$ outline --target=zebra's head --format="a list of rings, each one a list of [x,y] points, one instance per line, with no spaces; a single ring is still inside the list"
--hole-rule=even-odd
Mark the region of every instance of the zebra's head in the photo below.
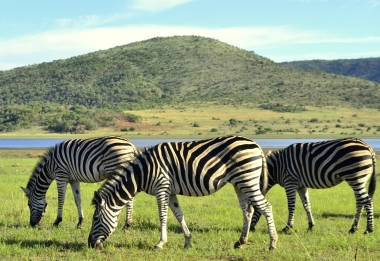
[[[92,203],[95,207],[95,211],[93,216],[92,225],[88,239],[88,246],[94,248],[101,249],[103,246],[103,242],[113,233],[117,226],[118,222],[118,217],[121,211],[121,208],[112,208],[102,196],[100,192],[94,191],[94,197]]]
[[[47,204],[46,199],[45,197],[39,198],[35,197],[30,188],[25,188],[21,187],[24,192],[28,198],[28,206],[30,210],[30,225],[33,227],[39,224],[43,217],[45,213],[47,208]]]
[[[55,148],[49,148],[46,152],[41,158],[35,167],[31,175],[27,184],[26,188],[21,187],[25,194],[28,198],[28,204],[30,211],[30,225],[35,226],[39,224],[43,217],[46,211],[47,207],[46,197],[46,193],[51,183],[54,179],[52,175],[55,171],[57,165],[52,158],[52,154]]]

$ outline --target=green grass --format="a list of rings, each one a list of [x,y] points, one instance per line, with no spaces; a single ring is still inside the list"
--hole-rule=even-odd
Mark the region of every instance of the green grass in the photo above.
[[[25,186],[33,168],[43,151],[35,150],[24,151],[20,150],[2,150],[0,154],[0,174],[1,178],[0,189],[1,206],[0,219],[0,260],[174,260],[356,260],[371,260],[380,260],[379,244],[380,240],[378,227],[380,205],[378,192],[374,198],[375,220],[375,232],[364,236],[366,214],[363,215],[358,234],[350,235],[348,231],[352,224],[355,205],[353,193],[350,187],[345,183],[327,190],[309,190],[316,225],[313,233],[308,233],[306,215],[298,197],[295,218],[294,234],[287,235],[280,233],[276,251],[268,251],[268,237],[265,219],[260,219],[255,232],[250,233],[249,244],[235,251],[232,244],[239,238],[242,222],[241,213],[232,186],[228,185],[216,194],[206,197],[195,198],[179,197],[189,227],[193,236],[193,249],[183,249],[184,240],[174,216],[169,212],[168,231],[168,242],[162,251],[154,251],[153,246],[159,241],[159,223],[157,205],[154,197],[141,193],[136,196],[134,212],[134,225],[127,233],[121,229],[124,224],[125,214],[124,209],[119,219],[119,227],[107,241],[102,251],[87,248],[87,239],[91,224],[91,218],[94,210],[90,203],[94,190],[98,189],[101,184],[82,184],[82,197],[85,220],[82,229],[76,229],[77,213],[70,188],[67,192],[62,222],[59,228],[51,228],[57,213],[57,192],[55,181],[47,192],[48,210],[39,229],[29,227],[29,211],[26,199],[19,186]],[[282,229],[287,218],[287,205],[284,189],[276,185],[268,194],[267,199],[272,203],[277,231]]]

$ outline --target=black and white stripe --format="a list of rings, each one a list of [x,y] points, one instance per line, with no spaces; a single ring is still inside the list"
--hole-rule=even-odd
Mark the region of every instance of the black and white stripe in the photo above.
[[[287,226],[282,231],[287,232],[293,227],[296,196],[297,191],[301,199],[308,218],[309,226],[309,230],[313,230],[314,222],[311,211],[311,207],[307,188],[321,189],[334,187],[344,181],[350,185],[354,192],[356,200],[356,213],[354,222],[350,230],[351,234],[357,230],[361,215],[364,207],[367,213],[367,225],[366,232],[373,232],[374,228],[373,219],[373,204],[372,199],[376,185],[376,161],[375,154],[372,148],[360,139],[354,138],[343,138],[345,139],[330,140],[322,142],[304,143],[297,143],[289,146],[282,150],[272,152],[267,155],[268,173],[268,190],[277,183],[285,188],[288,200],[288,206],[289,214]],[[253,230],[261,214],[255,212],[251,225]],[[370,178],[369,193],[366,192],[365,184]]]
[[[222,188],[225,184],[230,183],[234,186],[243,213],[244,223],[239,241],[234,244],[236,248],[248,241],[249,226],[254,206],[266,217],[270,239],[270,250],[276,247],[277,235],[272,214],[272,207],[264,197],[260,189],[260,177],[266,184],[266,166],[265,159],[261,147],[254,141],[240,136],[226,136],[217,138],[187,142],[173,142],[160,144],[147,150],[139,156],[126,168],[121,176],[115,176],[105,182],[101,188],[94,194],[93,203],[96,207],[93,218],[91,231],[87,242],[93,247],[101,248],[104,242],[112,233],[116,229],[118,216],[126,201],[134,197],[138,192],[143,191],[156,197],[158,204],[161,232],[160,240],[155,247],[160,249],[167,241],[167,214],[169,206],[180,224],[185,238],[185,246],[191,246],[191,234],[185,222],[183,213],[176,195],[193,196],[205,196],[210,195]]]
[[[102,181],[107,178],[107,175],[119,175],[124,167],[130,163],[140,152],[129,140],[119,137],[110,136],[104,137],[85,139],[73,139],[65,141],[48,150],[36,166],[27,184],[26,188],[22,188],[28,198],[28,205],[30,209],[30,224],[33,226],[39,224],[46,210],[47,205],[46,200],[46,193],[51,183],[56,180],[58,191],[58,213],[54,225],[57,226],[62,220],[62,214],[67,184],[70,183],[78,211],[79,219],[77,226],[80,226],[84,218],[81,206],[80,182],[93,183]],[[132,224],[132,216],[133,198],[127,202],[127,212],[126,229]]]

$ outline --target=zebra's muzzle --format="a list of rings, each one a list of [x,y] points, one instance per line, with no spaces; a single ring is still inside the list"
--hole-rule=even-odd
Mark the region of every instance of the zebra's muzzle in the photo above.
[[[91,235],[89,235],[88,240],[88,247],[94,248],[97,249],[102,249],[103,247],[103,240],[99,239],[95,241],[96,240],[93,240]]]

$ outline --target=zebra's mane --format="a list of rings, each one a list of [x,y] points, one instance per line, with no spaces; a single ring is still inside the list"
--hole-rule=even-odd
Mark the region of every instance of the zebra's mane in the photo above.
[[[47,149],[45,153],[43,154],[38,162],[35,166],[29,179],[26,187],[32,190],[34,188],[35,184],[36,181],[41,172],[41,170],[48,160],[50,159],[55,148],[56,147],[52,147],[48,149]]]
[[[285,150],[283,149],[276,149],[278,150],[275,150],[271,151],[273,150],[268,150],[268,151],[265,156],[267,158],[271,157],[273,155],[277,155],[281,153],[281,152]]]

